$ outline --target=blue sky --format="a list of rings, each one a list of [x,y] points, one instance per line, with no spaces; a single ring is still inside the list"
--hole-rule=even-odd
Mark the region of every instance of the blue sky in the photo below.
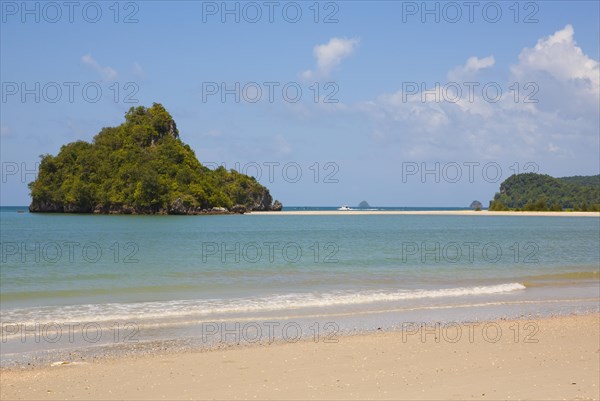
[[[514,172],[536,171],[556,176],[599,174],[600,167],[599,74],[599,3],[595,1],[485,2],[263,2],[126,1],[122,2],[26,2],[0,1],[2,16],[0,28],[2,98],[0,103],[2,176],[0,205],[26,205],[30,200],[26,183],[32,180],[39,154],[58,152],[61,145],[78,139],[90,141],[101,128],[120,124],[128,107],[161,102],[175,118],[183,141],[191,145],[200,161],[210,166],[221,164],[257,176],[284,205],[353,205],[364,199],[379,206],[468,206],[475,198],[487,205],[502,181]]]

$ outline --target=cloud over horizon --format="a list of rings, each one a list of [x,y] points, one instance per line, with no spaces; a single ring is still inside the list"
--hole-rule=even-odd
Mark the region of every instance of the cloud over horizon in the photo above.
[[[328,43],[315,46],[313,52],[317,62],[317,71],[307,70],[301,74],[304,79],[311,79],[315,77],[325,77],[329,76],[334,68],[340,65],[343,59],[353,54],[360,41],[356,38],[350,39],[333,37]]]
[[[328,113],[360,114],[369,122],[371,129],[367,136],[385,152],[395,148],[400,159],[433,160],[443,158],[451,160],[530,160],[549,167],[570,162],[586,163],[585,169],[594,169],[598,164],[597,150],[599,146],[599,82],[598,62],[587,55],[575,44],[573,27],[568,25],[548,36],[540,39],[534,47],[523,49],[515,55],[517,62],[506,71],[499,71],[494,75],[509,77],[496,82],[479,77],[478,72],[495,66],[494,55],[481,58],[475,56],[469,57],[464,64],[449,70],[447,86],[430,81],[425,89],[420,86],[410,92],[400,90],[382,94],[371,100],[329,108]],[[458,99],[453,80],[458,80],[463,95]],[[464,82],[477,82],[470,100],[469,87]],[[502,96],[496,99],[496,88],[501,88]]]

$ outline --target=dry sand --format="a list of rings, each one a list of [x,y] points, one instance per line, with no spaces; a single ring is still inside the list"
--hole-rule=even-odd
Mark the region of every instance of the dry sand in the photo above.
[[[380,210],[360,210],[343,211],[333,210],[306,211],[256,212],[246,213],[249,215],[441,215],[496,216],[552,216],[575,217],[600,217],[600,212],[540,212],[488,211],[486,210],[477,212],[470,210],[455,210],[423,211],[402,211]]]
[[[3,370],[0,377],[1,399],[327,399],[562,399],[583,400],[600,398],[600,315],[559,317],[528,321],[499,321],[487,326],[488,340],[496,337],[495,331],[499,326],[503,332],[496,343],[485,341],[482,325],[473,328],[472,343],[465,325],[461,337],[454,343],[450,342],[457,332],[454,327],[438,333],[439,342],[435,341],[433,333],[426,335],[424,343],[418,333],[403,340],[401,332],[367,334],[340,338],[338,343],[306,342],[226,349],[207,352],[129,357],[98,361],[86,364],[46,367],[24,370]],[[527,333],[538,342],[525,342]]]

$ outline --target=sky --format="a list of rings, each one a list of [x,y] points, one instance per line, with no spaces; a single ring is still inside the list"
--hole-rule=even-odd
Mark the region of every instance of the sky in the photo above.
[[[40,154],[56,154],[62,145],[77,140],[91,141],[102,127],[120,125],[128,108],[162,103],[175,119],[182,141],[190,145],[202,163],[212,168],[221,165],[255,176],[285,206],[321,206],[356,205],[364,199],[374,206],[467,207],[475,199],[487,205],[504,179],[517,172],[539,172],[557,177],[600,173],[600,138],[599,1],[420,2],[392,1],[266,1],[246,2],[166,1],[28,2],[2,0],[0,28],[0,153],[2,168],[0,206],[30,204],[27,183],[35,179]]]

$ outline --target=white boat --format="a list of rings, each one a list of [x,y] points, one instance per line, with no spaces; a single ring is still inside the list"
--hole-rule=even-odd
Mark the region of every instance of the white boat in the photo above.
[[[343,205],[343,206],[337,209],[337,210],[342,211],[348,211],[352,210],[351,208],[346,205]]]

